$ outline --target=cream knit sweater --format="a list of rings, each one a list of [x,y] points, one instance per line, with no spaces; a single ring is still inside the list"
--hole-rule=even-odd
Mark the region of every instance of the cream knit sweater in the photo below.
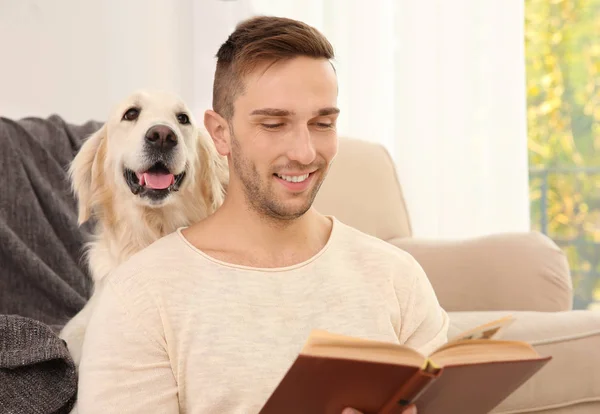
[[[310,331],[317,328],[337,333],[406,344],[426,354],[446,341],[449,317],[439,305],[431,286],[422,269],[410,255],[387,243],[362,233],[332,218],[334,223],[328,243],[318,254],[306,261],[290,267],[261,269],[229,264],[211,258],[188,243],[179,230],[163,238],[133,257],[113,273],[97,304],[87,332],[81,361],[78,404],[80,413],[220,413],[256,413],[272,392],[301,349]]]

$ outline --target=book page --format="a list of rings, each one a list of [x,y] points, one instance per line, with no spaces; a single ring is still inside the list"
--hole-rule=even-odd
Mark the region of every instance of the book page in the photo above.
[[[491,321],[471,329],[463,332],[456,336],[448,340],[448,342],[440,347],[430,354],[430,357],[448,348],[453,347],[466,341],[477,340],[497,340],[508,326],[513,323],[515,319],[511,314],[502,318]]]
[[[426,358],[415,350],[407,346],[391,343],[347,336],[333,333],[321,330],[313,330],[310,334],[308,339],[300,353],[308,356],[351,359],[391,364],[412,366],[422,368],[426,366],[428,362]]]
[[[456,336],[450,340],[431,354],[431,358],[438,364],[453,363],[480,363],[486,361],[498,361],[539,358],[539,356],[533,347],[527,342],[499,340],[500,335],[515,319],[510,315],[505,317],[485,323],[474,328],[466,331]]]
[[[451,342],[475,339],[499,339],[504,330],[511,324],[513,323],[515,319],[512,315],[508,315],[508,316],[483,324],[462,333],[449,340],[449,344]]]
[[[489,362],[512,361],[521,361],[542,358],[532,346],[524,342],[478,339],[468,339],[461,341],[456,341],[444,348],[439,350],[431,357],[435,365],[440,366],[472,364]]]

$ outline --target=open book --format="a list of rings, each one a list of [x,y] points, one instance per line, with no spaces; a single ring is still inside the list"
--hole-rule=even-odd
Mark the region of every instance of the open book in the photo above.
[[[488,413],[545,365],[552,358],[540,356],[528,343],[502,340],[498,338],[506,326],[514,321],[510,316],[474,328],[453,338],[430,355],[425,356],[406,346],[339,335],[320,330],[312,331],[302,350],[261,410],[260,414],[288,413],[340,414],[344,407],[350,406],[367,414],[383,414],[400,413],[407,404],[416,403],[419,414],[437,414],[441,413],[480,414]]]

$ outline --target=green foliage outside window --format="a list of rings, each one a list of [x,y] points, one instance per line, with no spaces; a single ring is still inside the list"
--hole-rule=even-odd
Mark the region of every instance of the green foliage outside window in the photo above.
[[[600,307],[600,0],[525,0],[525,36],[527,83],[528,146],[529,150],[531,218],[533,228],[545,233],[564,249],[570,263],[575,291],[575,309]]]

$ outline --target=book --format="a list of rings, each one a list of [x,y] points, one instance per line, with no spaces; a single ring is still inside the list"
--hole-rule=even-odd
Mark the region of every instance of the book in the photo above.
[[[366,414],[385,414],[400,413],[408,404],[415,403],[419,414],[484,414],[489,412],[517,389],[551,360],[551,356],[541,356],[529,343],[504,340],[499,337],[514,320],[511,315],[476,327],[452,338],[429,355],[422,355],[408,346],[352,337],[319,330],[312,331],[302,349],[262,408],[260,414],[284,413],[289,414],[340,414],[345,407],[352,407]]]

